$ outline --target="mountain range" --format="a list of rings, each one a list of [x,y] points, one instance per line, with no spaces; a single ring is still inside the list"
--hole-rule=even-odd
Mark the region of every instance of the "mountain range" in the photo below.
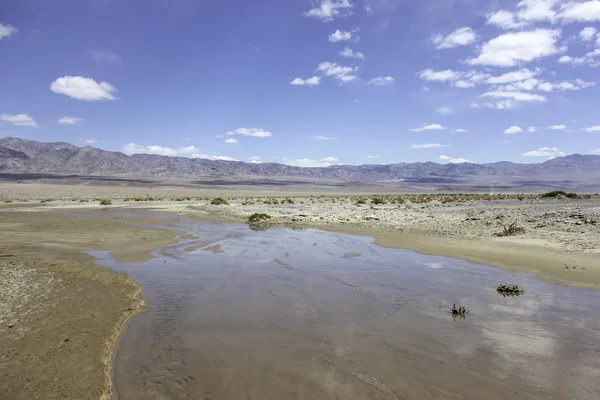
[[[383,165],[339,165],[317,168],[303,168],[274,163],[255,163],[175,157],[145,154],[128,155],[118,152],[108,151],[89,146],[81,147],[62,142],[48,143],[11,137],[0,138],[0,174],[42,174],[129,178],[134,177],[179,179],[191,181],[222,180],[226,181],[272,179],[283,181],[287,180],[324,181],[381,185],[419,184],[471,186],[520,186],[585,187],[594,188],[600,186],[600,156],[576,154],[552,159],[541,163],[529,164],[502,162],[483,164],[464,163],[458,164],[440,164],[432,162],[398,163]]]

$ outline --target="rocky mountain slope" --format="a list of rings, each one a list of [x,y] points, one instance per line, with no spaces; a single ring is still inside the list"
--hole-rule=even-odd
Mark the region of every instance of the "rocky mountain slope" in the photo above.
[[[243,177],[284,179],[289,178],[321,179],[348,182],[389,183],[398,182],[441,184],[480,183],[488,185],[500,185],[504,183],[532,185],[553,182],[598,183],[600,179],[600,156],[576,154],[551,160],[537,164],[519,164],[508,162],[485,164],[439,164],[431,162],[403,163],[384,165],[339,165],[322,168],[302,168],[273,163],[252,164],[242,162],[220,161],[142,154],[131,155],[103,150],[89,146],[81,147],[62,142],[48,143],[7,137],[0,140],[0,173],[76,175],[88,176],[157,177],[186,179],[221,178],[233,179]]]

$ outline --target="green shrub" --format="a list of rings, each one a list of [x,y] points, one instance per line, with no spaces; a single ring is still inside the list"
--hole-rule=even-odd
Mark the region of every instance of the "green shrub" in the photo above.
[[[9,199],[5,199],[4,202],[9,204],[14,202],[12,201],[14,200]]]
[[[376,205],[381,204],[386,204],[386,200],[384,198],[380,197],[374,197],[372,198],[371,199],[371,203]]]
[[[230,204],[226,199],[219,197],[212,199],[210,204],[213,205],[230,205]]]
[[[267,214],[263,213],[255,213],[251,215],[250,215],[248,219],[248,222],[251,223],[255,223],[257,222],[266,220],[271,219],[271,216]]]
[[[55,199],[51,198],[44,198],[46,199],[42,199],[41,202],[42,203],[49,203],[55,201]]]
[[[559,190],[557,191],[553,191],[545,193],[540,196],[542,198],[555,198],[561,196],[565,196],[566,198],[567,193],[564,191]]]
[[[286,202],[289,204],[294,204],[294,200],[291,198],[286,198],[285,201]]]
[[[100,205],[105,206],[112,205],[112,201],[109,199],[101,199],[100,201]]]
[[[366,199],[362,198],[359,198],[356,202],[355,204],[358,205],[366,204]]]
[[[83,199],[79,200],[79,203],[85,203],[90,202],[86,199]]]

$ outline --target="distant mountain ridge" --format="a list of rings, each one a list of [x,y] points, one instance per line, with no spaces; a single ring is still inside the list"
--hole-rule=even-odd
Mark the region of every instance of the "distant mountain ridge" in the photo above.
[[[346,182],[362,182],[375,183],[400,181],[430,183],[454,183],[472,179],[498,182],[515,179],[572,180],[584,182],[591,179],[600,180],[600,156],[575,154],[535,164],[521,164],[509,162],[501,162],[485,164],[439,164],[431,162],[399,163],[384,165],[336,165],[328,167],[305,168],[273,163],[256,164],[234,161],[195,159],[144,154],[126,155],[122,153],[103,150],[89,146],[81,147],[62,142],[47,143],[11,137],[0,139],[0,173],[17,173],[71,175],[159,177],[192,179],[203,178],[233,178],[237,177],[286,178],[290,177],[332,180]]]

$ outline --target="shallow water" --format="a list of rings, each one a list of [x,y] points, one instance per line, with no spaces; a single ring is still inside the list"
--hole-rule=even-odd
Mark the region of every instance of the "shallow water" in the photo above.
[[[159,258],[141,264],[117,265],[100,252],[102,263],[127,272],[144,288],[150,311],[132,319],[117,352],[115,364],[115,389],[120,399],[478,399],[600,399],[600,293],[550,284],[528,275],[440,257],[425,256],[409,251],[377,247],[372,239],[320,231],[279,228],[253,232],[246,225],[183,221],[177,224],[199,238],[158,251]],[[527,291],[520,297],[501,297],[494,289],[500,284],[518,284]],[[449,312],[454,302],[471,310],[464,320],[454,320]],[[218,243],[222,253],[203,250]],[[361,255],[344,258],[349,253]]]

